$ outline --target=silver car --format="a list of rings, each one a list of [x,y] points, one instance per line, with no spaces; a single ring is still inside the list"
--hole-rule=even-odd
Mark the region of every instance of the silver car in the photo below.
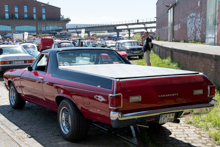
[[[5,71],[9,69],[20,68],[24,68],[30,65],[34,62],[34,57],[28,54],[21,46],[17,45],[0,45],[0,72],[1,72]]]
[[[24,43],[20,45],[26,50],[28,54],[32,56],[36,59],[37,57],[40,53],[38,50],[36,45],[32,43]]]

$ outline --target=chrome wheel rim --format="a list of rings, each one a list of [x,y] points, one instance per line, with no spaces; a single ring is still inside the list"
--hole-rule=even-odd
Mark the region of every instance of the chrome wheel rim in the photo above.
[[[10,93],[9,100],[10,98],[10,102],[13,106],[15,103],[15,89],[12,85],[10,89]]]
[[[69,112],[67,108],[65,107],[63,107],[60,112],[59,117],[59,121],[61,129],[64,134],[68,134],[70,130],[71,126],[71,121]]]

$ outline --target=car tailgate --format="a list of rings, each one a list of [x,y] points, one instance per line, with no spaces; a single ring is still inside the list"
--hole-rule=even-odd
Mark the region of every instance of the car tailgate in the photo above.
[[[152,78],[134,79],[125,79],[121,80],[118,88],[117,87],[117,92],[121,93],[123,97],[123,105],[120,111],[129,112],[140,110],[150,110],[160,108],[164,108],[172,106],[179,106],[189,104],[193,104],[206,102],[210,101],[213,97],[208,97],[208,85],[213,85],[203,74],[197,74],[199,75],[178,76],[156,77]]]

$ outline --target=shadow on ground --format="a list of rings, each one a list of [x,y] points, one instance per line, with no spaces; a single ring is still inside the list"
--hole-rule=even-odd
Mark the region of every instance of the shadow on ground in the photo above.
[[[87,138],[80,142],[76,143],[72,143],[67,141],[63,139],[59,131],[57,121],[57,117],[56,112],[51,111],[33,104],[27,103],[23,110],[16,110],[12,109],[9,105],[0,106],[0,113],[19,128],[28,134],[42,145],[45,146],[52,146],[54,147],[62,145],[63,146],[129,146],[129,145],[120,140],[113,136],[108,134],[101,131],[95,127],[91,126]],[[181,141],[175,138],[170,137],[171,133],[169,130],[164,127],[160,127],[156,129],[149,129],[141,128],[135,129],[139,144],[139,146],[170,146],[168,147],[175,146],[185,146],[194,147],[187,143]],[[110,127],[108,124],[106,128],[110,129],[116,133],[120,131],[119,135],[123,135],[133,140],[132,134],[128,128],[118,129],[108,128]]]
[[[16,110],[12,109],[9,105],[6,105],[0,106],[0,113],[11,122],[19,128],[28,134],[34,139],[42,145],[45,146],[51,146],[55,147],[62,146],[62,147],[69,146],[103,146],[126,146],[126,144],[122,141],[112,136],[101,131],[96,128],[91,126],[87,138],[80,142],[74,143],[69,142],[63,139],[60,133],[58,128],[57,117],[56,112],[51,111],[30,103],[27,103],[23,110]]]

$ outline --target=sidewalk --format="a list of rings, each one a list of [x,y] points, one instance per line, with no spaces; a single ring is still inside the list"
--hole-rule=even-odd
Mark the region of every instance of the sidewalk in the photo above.
[[[220,56],[220,46],[215,46],[199,44],[190,43],[186,43],[172,42],[159,41],[153,40],[154,45],[155,44],[169,48],[177,49],[179,50],[190,51],[200,53],[208,54],[212,55],[216,55]]]

